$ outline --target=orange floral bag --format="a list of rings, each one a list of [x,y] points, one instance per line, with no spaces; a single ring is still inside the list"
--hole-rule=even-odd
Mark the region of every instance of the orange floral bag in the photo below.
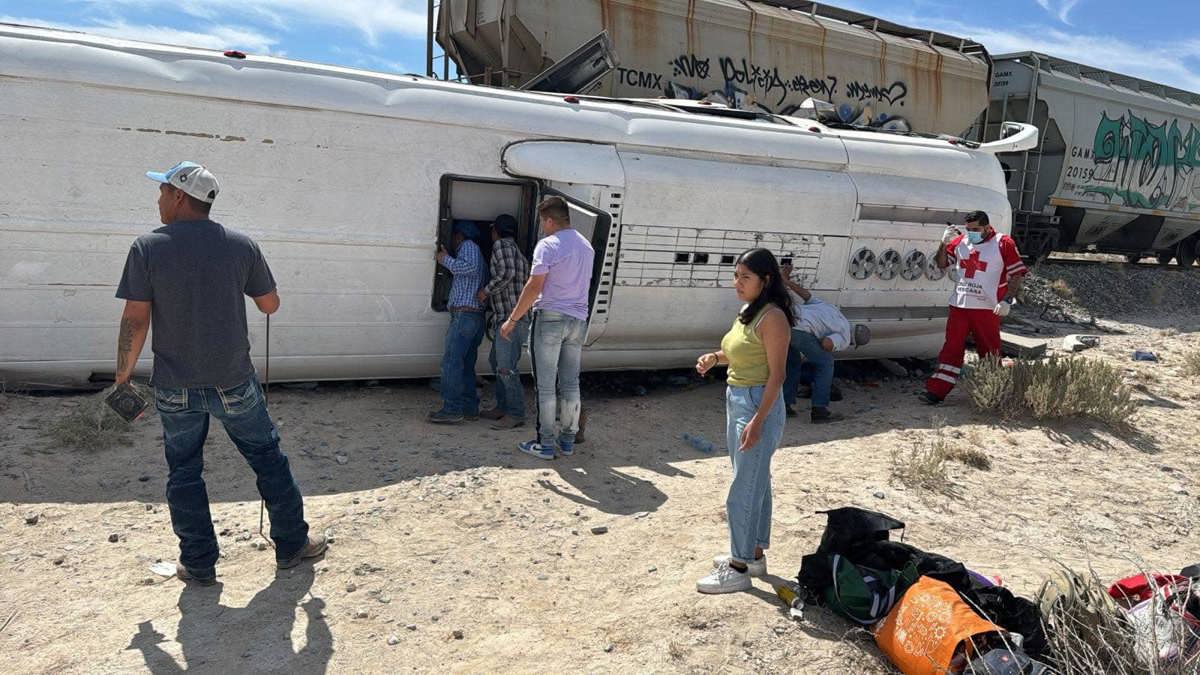
[[[910,587],[884,620],[875,628],[875,639],[879,647],[905,675],[938,675],[960,671],[974,654],[974,648],[971,638],[988,633],[1000,633],[1003,629],[982,618],[946,583],[927,577],[922,577]]]

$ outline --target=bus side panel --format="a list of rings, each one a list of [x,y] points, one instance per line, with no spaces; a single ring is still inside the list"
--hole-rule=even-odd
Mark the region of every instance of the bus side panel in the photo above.
[[[272,325],[272,377],[290,379],[423,376],[438,372],[446,317],[430,309],[439,178],[448,172],[502,178],[498,160],[502,147],[513,138],[494,132],[357,115],[7,77],[0,82],[0,127],[7,130],[6,156],[21,160],[0,162],[0,309],[0,379],[80,383],[93,373],[112,373],[120,302],[113,297],[132,239],[157,227],[156,185],[143,176],[147,169],[162,170],[185,158],[206,164],[222,183],[212,218],[257,239],[273,269],[283,302]],[[260,369],[265,337],[265,318],[249,304],[252,350]],[[139,374],[149,373],[149,345],[139,363]]]

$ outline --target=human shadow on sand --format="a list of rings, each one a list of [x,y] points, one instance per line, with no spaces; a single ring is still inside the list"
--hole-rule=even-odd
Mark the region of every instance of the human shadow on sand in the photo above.
[[[220,582],[208,587],[191,584],[184,585],[178,601],[180,616],[175,639],[182,651],[183,667],[161,645],[168,640],[149,620],[139,623],[127,649],[137,649],[142,653],[147,670],[156,675],[171,675],[184,672],[232,673],[253,670],[257,672],[310,673],[326,672],[333,650],[331,632],[324,616],[325,601],[309,594],[314,578],[314,570],[310,564],[291,570],[280,570],[270,585],[257,593],[245,607],[230,607],[220,603],[223,586]],[[305,630],[301,648],[294,649],[292,633],[295,626],[297,605],[305,614]]]

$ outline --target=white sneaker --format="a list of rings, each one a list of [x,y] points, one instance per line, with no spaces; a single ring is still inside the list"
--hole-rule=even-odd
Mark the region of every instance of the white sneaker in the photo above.
[[[707,576],[697,581],[697,588],[698,592],[709,594],[717,594],[739,592],[749,590],[752,586],[750,574],[737,571],[726,562],[716,568]]]
[[[766,558],[765,553],[762,558],[747,562],[748,570],[748,574],[752,577],[762,578],[767,574]],[[713,557],[713,563],[714,567],[718,567],[729,562],[732,557],[728,554]]]

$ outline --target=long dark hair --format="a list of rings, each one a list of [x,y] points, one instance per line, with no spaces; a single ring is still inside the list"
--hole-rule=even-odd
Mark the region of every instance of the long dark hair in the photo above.
[[[746,251],[739,256],[734,265],[743,265],[759,277],[765,279],[764,287],[756,299],[747,305],[739,314],[739,319],[744,325],[749,325],[766,304],[773,303],[783,311],[790,326],[794,321],[794,317],[791,298],[782,279],[782,274],[775,256],[766,248],[754,248]]]

